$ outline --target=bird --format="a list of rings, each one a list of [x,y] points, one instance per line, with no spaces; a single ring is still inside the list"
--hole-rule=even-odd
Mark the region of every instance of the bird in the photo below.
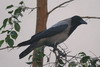
[[[17,45],[19,47],[29,45],[29,47],[25,49],[22,53],[20,53],[19,57],[20,59],[26,56],[27,55],[33,50],[39,47],[43,46],[47,46],[54,47],[61,43],[63,43],[67,38],[68,40],[68,38],[79,25],[83,24],[87,24],[88,23],[84,21],[80,16],[76,15],[71,17],[60,21],[49,28],[41,32],[37,33],[30,38],[29,40],[22,42]]]

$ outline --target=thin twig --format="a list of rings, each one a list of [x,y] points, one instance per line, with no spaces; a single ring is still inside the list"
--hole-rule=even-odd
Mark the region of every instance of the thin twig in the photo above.
[[[9,48],[13,48],[11,49],[16,48],[19,46],[12,46],[14,47],[6,46],[8,47],[0,48],[0,50],[8,49]]]
[[[77,55],[74,56],[70,59],[68,60],[70,61],[75,58],[76,58]]]
[[[55,10],[63,5],[67,3],[69,3],[75,0],[70,0],[65,2],[64,2],[59,5],[55,7],[50,11],[49,10],[48,15]]]
[[[92,51],[88,51],[91,53],[95,56],[97,57],[96,54],[95,55]]]
[[[33,10],[37,8],[36,6],[35,8],[31,8],[31,12],[30,10],[29,15]]]
[[[94,19],[100,19],[100,17],[96,17],[90,16],[83,16],[82,18]]]

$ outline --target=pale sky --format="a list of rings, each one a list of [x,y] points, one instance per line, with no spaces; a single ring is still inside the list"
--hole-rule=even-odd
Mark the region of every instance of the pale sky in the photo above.
[[[89,51],[91,51],[98,56],[100,56],[100,35],[99,37],[100,33],[100,25],[99,27],[100,23],[100,19],[89,19],[91,20],[83,19],[88,23],[87,25],[83,25],[79,26],[69,38],[64,42],[68,47],[68,48],[71,52],[70,54],[74,55],[80,52],[82,52],[82,51],[87,53],[87,54],[96,57]],[[100,17],[100,0],[76,0],[74,1],[66,6],[67,5],[63,5],[67,7],[59,8],[50,14],[49,18],[48,19],[47,26],[48,28],[52,26],[54,24],[61,20],[71,17],[75,15],[84,16],[95,16]],[[28,67],[30,66],[25,63],[25,62],[29,61],[27,60],[28,56],[27,56],[24,58],[20,60],[19,58],[19,54],[27,47],[21,47],[23,48],[16,49],[9,51],[9,49],[3,50],[0,51],[0,67]],[[35,30],[36,18],[36,11],[34,11],[30,14],[27,14],[30,12],[28,11],[27,10],[24,16],[21,20],[22,20],[21,27],[21,31],[20,31],[18,39],[15,41],[15,45],[16,45],[21,42],[26,40],[30,39],[31,36],[34,35]],[[13,4],[17,5],[21,0],[0,0],[0,14],[1,12],[0,19],[0,26],[1,26],[3,19],[9,17],[9,15],[8,15],[6,10],[5,9],[7,5]],[[67,0],[48,0],[48,10],[50,10],[54,7]],[[26,5],[30,7],[36,7],[36,0],[24,0]],[[0,40],[4,38],[4,37],[5,36],[0,34]],[[7,45],[8,44],[3,44],[5,45],[1,47],[3,47]]]

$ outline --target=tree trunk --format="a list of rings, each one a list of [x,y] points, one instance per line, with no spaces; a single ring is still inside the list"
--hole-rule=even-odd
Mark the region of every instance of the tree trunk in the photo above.
[[[36,29],[36,33],[40,32],[46,29],[47,17],[48,19],[47,10],[47,0],[37,0],[37,18]],[[37,54],[42,53],[44,53],[44,47],[40,47],[40,48],[34,50],[33,57],[33,59],[37,58]],[[37,61],[34,61],[32,66],[35,67],[43,67],[43,58],[39,58],[38,60],[39,62],[37,64]]]

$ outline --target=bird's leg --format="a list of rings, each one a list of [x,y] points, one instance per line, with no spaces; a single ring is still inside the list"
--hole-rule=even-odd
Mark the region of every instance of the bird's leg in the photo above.
[[[53,47],[53,49],[54,47],[53,52],[57,51],[59,55],[62,55],[63,54],[62,51],[57,48],[58,43],[57,45],[56,41]]]
[[[64,53],[60,50],[57,48],[58,43],[57,45],[56,41],[54,44],[50,44],[47,46],[53,47],[53,52],[55,53],[57,51],[59,56],[64,56],[62,57],[66,56],[65,53]]]
[[[53,49],[54,47],[53,52],[57,51],[59,56],[65,57],[67,55],[64,53],[59,49],[57,47],[58,44],[56,42],[53,47]]]
[[[53,46],[53,52],[57,50],[58,50],[56,41]]]

